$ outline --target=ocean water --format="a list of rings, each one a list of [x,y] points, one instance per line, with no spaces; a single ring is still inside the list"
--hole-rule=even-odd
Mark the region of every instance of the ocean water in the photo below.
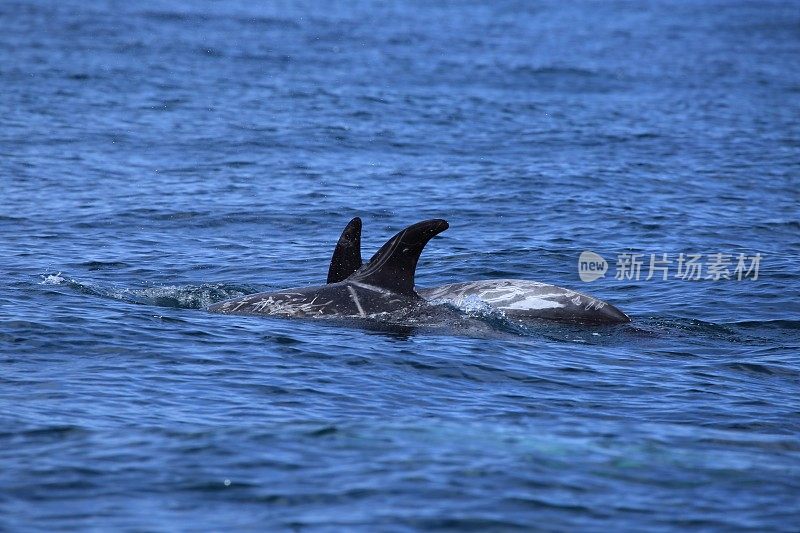
[[[0,13],[0,530],[419,530],[798,530],[800,509],[800,3],[767,1],[229,2],[3,1]],[[503,277],[543,281],[586,292],[616,304],[634,319],[626,326],[517,325],[476,305],[458,310],[479,329],[402,328],[215,315],[202,309],[213,302],[251,292],[323,282],[339,231],[353,215],[363,217],[365,258],[400,228],[425,218],[445,217],[452,227],[428,245],[418,267],[420,286]],[[713,253],[732,257],[731,280],[676,278],[680,254],[701,254],[705,278]],[[589,249],[608,261],[607,275],[588,284],[579,278],[578,256]],[[647,278],[650,254],[669,254],[668,279]],[[626,276],[616,263],[623,254],[642,254],[642,276]],[[733,277],[738,255],[760,258],[758,276]]]

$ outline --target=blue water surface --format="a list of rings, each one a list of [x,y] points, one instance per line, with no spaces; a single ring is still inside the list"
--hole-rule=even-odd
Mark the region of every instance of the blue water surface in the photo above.
[[[800,3],[777,1],[730,1],[266,2],[7,0],[0,4],[0,517],[0,530],[414,530],[418,529],[594,531],[699,529],[797,531],[800,513]],[[632,316],[631,325],[608,327],[549,324],[517,325],[492,312],[461,310],[480,329],[398,329],[209,314],[203,307],[244,293],[324,282],[332,247],[348,219],[363,217],[365,258],[396,231],[423,218],[446,217],[452,227],[427,246],[416,276],[421,286],[502,277],[537,280],[573,288],[609,300]],[[615,279],[615,258],[621,253],[762,255],[757,280]],[[588,249],[609,261],[608,275],[589,284],[578,279],[577,257]]]

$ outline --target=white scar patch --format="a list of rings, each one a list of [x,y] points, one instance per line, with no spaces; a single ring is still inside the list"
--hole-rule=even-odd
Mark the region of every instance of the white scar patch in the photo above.
[[[351,295],[351,297],[357,308],[359,312],[360,317],[364,318],[366,315],[361,305],[357,294],[354,288],[349,285],[347,287]]]
[[[501,279],[446,285],[433,290],[426,294],[427,298],[450,301],[458,305],[469,297],[477,297],[484,302],[498,309],[505,310],[539,310],[561,308],[565,307],[571,300],[580,302],[580,295],[572,291],[548,284],[530,281]]]

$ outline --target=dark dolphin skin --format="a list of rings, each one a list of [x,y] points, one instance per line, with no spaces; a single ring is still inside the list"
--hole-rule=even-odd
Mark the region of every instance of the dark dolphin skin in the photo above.
[[[347,225],[343,231],[338,241],[332,258],[330,264],[326,283],[330,284],[343,281],[362,267],[361,246],[361,240],[362,222],[359,217],[354,217]]]
[[[515,319],[541,319],[594,324],[618,324],[630,322],[630,318],[616,307],[604,301],[573,290],[534,281],[506,279],[463,282],[428,288],[416,287],[417,293],[426,300],[438,302],[462,303],[469,298],[474,298],[503,312],[507,317]],[[360,268],[362,264],[360,247],[362,223],[360,218],[356,217],[351,220],[343,231],[334,251],[328,275],[328,283],[336,284],[346,279]]]
[[[406,228],[387,241],[366,265],[361,265],[360,246],[361,220],[351,221],[337,245],[337,251],[346,251],[332,261],[329,273],[330,284],[299,288],[250,295],[214,304],[207,309],[216,313],[302,317],[373,317],[380,314],[429,305],[414,290],[414,277],[419,257],[429,240],[449,227],[445,220],[435,219],[417,223]],[[353,261],[354,245],[358,256],[357,266]]]

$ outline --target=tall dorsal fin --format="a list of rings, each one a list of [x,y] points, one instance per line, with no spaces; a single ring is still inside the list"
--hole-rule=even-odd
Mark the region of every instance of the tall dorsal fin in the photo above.
[[[361,249],[361,238],[362,222],[359,217],[354,217],[347,225],[343,231],[337,243],[330,263],[327,280],[328,284],[344,281],[362,266]]]
[[[383,288],[402,294],[414,295],[414,282],[415,272],[419,258],[425,246],[431,238],[447,229],[450,225],[443,219],[434,219],[417,223],[406,228],[387,241],[365,266],[349,277],[347,281],[357,281]]]

